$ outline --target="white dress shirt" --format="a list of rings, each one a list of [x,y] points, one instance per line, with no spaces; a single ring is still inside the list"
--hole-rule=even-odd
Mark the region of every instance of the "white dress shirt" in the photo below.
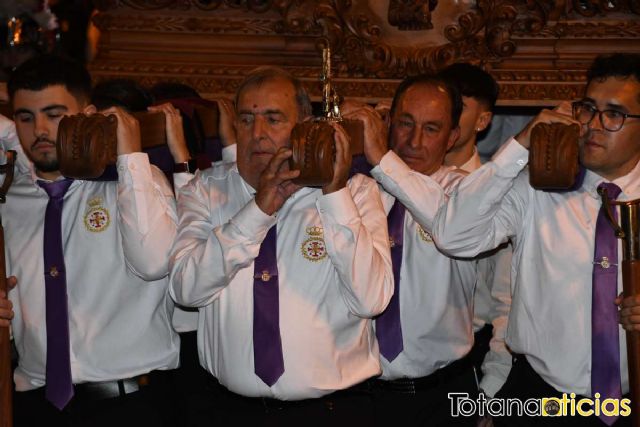
[[[478,253],[495,247],[509,237],[513,244],[512,279],[513,297],[506,341],[513,351],[525,355],[533,368],[543,379],[561,392],[591,395],[590,383],[591,361],[591,312],[593,257],[596,220],[601,204],[596,188],[605,179],[587,170],[582,186],[577,191],[549,192],[534,190],[529,184],[528,170],[523,170],[528,161],[528,151],[512,138],[493,160],[464,179],[438,215],[434,232],[436,239],[444,249],[457,256],[474,256]],[[632,200],[640,197],[640,165],[628,174],[614,181],[623,191],[617,200]],[[625,332],[619,327],[621,368],[623,394],[628,391],[628,383]],[[619,271],[619,293],[622,289],[622,275]]]
[[[65,195],[61,224],[66,270],[69,317],[71,370],[74,383],[92,382],[128,378],[157,369],[172,369],[178,366],[179,340],[170,323],[173,307],[167,291],[168,254],[176,229],[175,202],[166,177],[156,168],[149,165],[147,154],[136,153],[117,157],[118,182],[74,181]],[[45,385],[46,346],[45,289],[44,272],[49,271],[43,260],[43,234],[45,210],[49,199],[46,192],[37,184],[35,174],[18,174],[7,196],[7,203],[0,206],[5,233],[5,245],[8,274],[18,277],[18,285],[9,294],[15,314],[12,324],[15,342],[19,355],[19,364],[14,376],[18,392]]]
[[[480,387],[486,394],[492,397],[500,390],[506,381],[512,365],[512,356],[505,344],[505,338],[511,301],[511,265],[512,249],[510,244],[503,244],[500,248],[480,256],[477,260],[477,278],[474,299],[474,332],[480,331],[487,323],[493,326],[492,338],[489,343],[490,347],[481,367],[483,374]],[[482,167],[482,163],[478,152],[475,147],[471,158],[459,168],[470,173]]]
[[[458,168],[468,173],[470,173],[474,171],[482,166],[482,162],[480,156],[479,156],[477,148],[474,148],[474,150],[472,156],[462,165]]]
[[[347,188],[324,196],[320,189],[303,188],[291,196],[275,216],[268,216],[259,209],[254,200],[254,191],[241,177],[235,164],[218,164],[199,172],[191,183],[181,189],[178,199],[180,222],[177,239],[172,250],[171,295],[180,305],[200,307],[198,342],[200,363],[225,386],[233,392],[247,396],[261,396],[292,400],[318,397],[351,386],[380,373],[378,348],[370,318],[384,311],[393,292],[393,280],[385,216],[376,182],[359,174],[350,179]],[[279,314],[285,372],[271,388],[254,374],[253,349],[253,280],[254,260],[270,226],[277,226],[277,258],[279,281]],[[305,249],[314,240],[321,243],[314,259]]]
[[[429,211],[433,205],[431,194],[439,198],[440,192],[430,193],[429,188],[435,181],[447,194],[465,176],[453,167],[443,166],[428,177],[412,170],[393,152],[389,151],[370,173],[387,190],[381,194],[386,213],[392,208],[396,195],[406,208],[404,223],[402,264],[400,274],[400,312],[403,340],[403,350],[391,363],[384,358],[380,357],[383,370],[382,379],[415,378],[426,376],[465,356],[470,350],[473,344],[472,317],[472,305],[475,282],[475,261],[456,260],[444,255],[438,250],[430,236],[414,219],[414,212]]]

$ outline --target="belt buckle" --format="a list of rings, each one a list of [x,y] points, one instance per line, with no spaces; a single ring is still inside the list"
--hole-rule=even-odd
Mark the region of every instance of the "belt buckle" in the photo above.
[[[406,394],[415,395],[416,393],[416,388],[415,381],[411,379],[408,379],[407,383],[402,393]]]
[[[284,409],[284,405],[283,401],[279,401],[278,399],[274,399],[265,397],[260,398],[260,399],[264,408],[265,412],[268,413],[271,411],[280,411]]]

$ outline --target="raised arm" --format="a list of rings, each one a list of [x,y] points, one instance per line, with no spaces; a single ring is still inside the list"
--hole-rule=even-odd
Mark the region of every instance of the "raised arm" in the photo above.
[[[340,277],[339,287],[345,302],[353,314],[362,317],[372,317],[382,312],[386,307],[393,293],[393,276],[389,248],[389,241],[385,215],[377,185],[374,181],[361,175],[355,175],[350,181],[346,188],[318,198],[317,205],[323,225],[325,241],[330,258]]]
[[[441,250],[453,256],[464,257],[474,257],[481,253],[495,248],[517,233],[527,208],[531,191],[526,176],[518,177],[528,162],[528,151],[512,138],[493,159],[463,179],[453,191],[449,199],[437,213],[432,231],[433,237]]]
[[[173,193],[164,175],[154,166],[150,165],[147,154],[140,152],[140,132],[137,120],[120,108],[112,107],[102,113],[115,115],[118,121],[117,135],[118,143],[117,148],[118,152],[117,167],[118,172],[117,217],[123,242],[124,255],[128,267],[133,273],[146,280],[158,280],[168,274],[168,253],[175,236],[177,218]]]

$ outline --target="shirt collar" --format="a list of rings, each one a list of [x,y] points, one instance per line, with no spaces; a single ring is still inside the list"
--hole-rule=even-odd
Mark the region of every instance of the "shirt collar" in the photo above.
[[[638,162],[632,170],[626,175],[613,180],[612,182],[621,188],[622,192],[618,198],[618,200],[633,200],[640,197],[640,162]],[[600,198],[597,192],[597,187],[603,182],[610,182],[596,173],[586,169],[583,185],[583,188],[593,197]]]
[[[440,168],[430,175],[430,178],[437,182],[440,182],[441,178],[448,174],[450,172],[456,169],[459,169],[454,166],[449,166],[441,165]]]

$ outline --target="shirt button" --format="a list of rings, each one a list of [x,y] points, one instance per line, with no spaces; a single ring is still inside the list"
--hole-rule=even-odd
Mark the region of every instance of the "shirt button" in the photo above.
[[[524,166],[526,163],[526,161],[522,159],[518,159],[516,163],[520,166]]]

